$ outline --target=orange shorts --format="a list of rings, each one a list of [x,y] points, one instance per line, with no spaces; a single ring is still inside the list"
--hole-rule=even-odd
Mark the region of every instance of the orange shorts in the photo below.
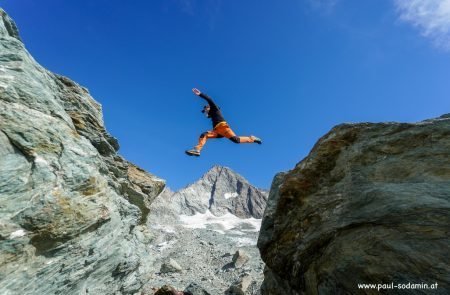
[[[206,143],[207,139],[214,138],[220,138],[224,137],[232,140],[233,142],[238,143],[253,143],[254,141],[255,140],[251,137],[243,136],[236,136],[236,135],[226,122],[225,121],[217,124],[212,131],[203,132],[199,139],[198,144],[195,148],[196,150],[200,151]]]

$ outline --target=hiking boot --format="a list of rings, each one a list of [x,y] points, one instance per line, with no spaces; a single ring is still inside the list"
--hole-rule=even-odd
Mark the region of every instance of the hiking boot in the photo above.
[[[253,139],[254,143],[261,144],[262,144],[262,140],[260,138],[253,136],[250,137]]]
[[[192,150],[186,150],[185,153],[190,156],[198,156],[196,157],[200,156],[200,151],[199,151],[195,149],[190,149]]]

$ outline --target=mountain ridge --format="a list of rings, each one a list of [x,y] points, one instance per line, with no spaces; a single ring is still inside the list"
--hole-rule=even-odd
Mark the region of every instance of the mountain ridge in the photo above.
[[[222,170],[230,171],[235,174],[238,175],[243,178],[246,182],[250,183],[250,181],[248,180],[239,173],[233,170],[232,168],[218,164],[215,164],[205,172],[198,178],[194,181],[187,184],[177,190],[172,189],[172,188],[168,182],[166,185],[166,189],[169,189],[174,192],[178,192],[194,184],[214,171],[224,169]],[[252,186],[259,190],[264,191],[268,193],[270,189],[271,188],[264,188],[256,186],[252,184]]]
[[[245,178],[228,167],[218,165],[214,165],[196,181],[175,192],[168,188],[165,189],[152,206],[164,210],[171,207],[173,213],[180,214],[192,215],[196,213],[204,213],[208,210],[218,217],[228,212],[241,218],[247,218],[252,217],[261,219],[267,198],[268,192],[257,188],[250,184]]]

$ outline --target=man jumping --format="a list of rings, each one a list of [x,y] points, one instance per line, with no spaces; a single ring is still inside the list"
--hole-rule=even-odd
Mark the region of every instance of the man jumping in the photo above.
[[[192,149],[186,151],[186,154],[192,156],[200,156],[200,152],[206,142],[208,138],[221,138],[225,137],[229,139],[235,143],[256,143],[261,144],[262,140],[254,136],[236,136],[223,117],[219,107],[217,106],[209,96],[201,92],[198,89],[194,88],[192,90],[195,95],[199,96],[207,101],[208,105],[204,106],[202,113],[204,113],[207,118],[211,118],[213,126],[213,130],[205,132],[201,134],[197,145]]]

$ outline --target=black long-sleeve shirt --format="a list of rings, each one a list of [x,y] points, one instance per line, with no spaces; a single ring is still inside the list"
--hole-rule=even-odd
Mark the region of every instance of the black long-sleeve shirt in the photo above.
[[[202,92],[199,96],[206,100],[208,103],[210,107],[210,110],[208,114],[212,121],[213,127],[214,127],[221,122],[225,122],[225,120],[220,110],[220,109],[209,96],[203,93]]]

